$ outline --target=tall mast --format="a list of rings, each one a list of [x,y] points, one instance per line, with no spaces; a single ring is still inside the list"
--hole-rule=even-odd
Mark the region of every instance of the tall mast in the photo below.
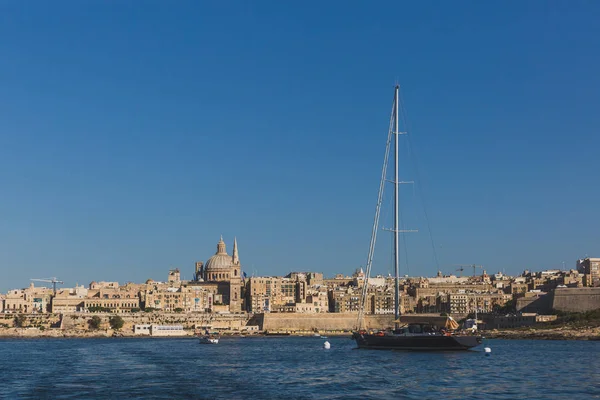
[[[399,304],[400,300],[399,291],[399,228],[398,224],[399,220],[399,177],[398,164],[399,120],[399,85],[396,85],[395,90],[394,111],[395,115],[394,119],[395,123],[395,165],[394,188],[394,225],[393,229],[394,237],[394,257],[395,279],[395,321],[399,320]]]
[[[387,176],[387,171],[392,139],[394,132],[395,97],[394,99],[390,116],[385,151],[377,202],[370,243],[366,266],[365,279],[361,295],[361,301],[359,309],[357,325],[358,330],[362,329],[363,320],[363,316],[365,312],[368,290],[369,280],[374,254],[379,225],[380,213],[384,195],[385,185],[388,181]]]

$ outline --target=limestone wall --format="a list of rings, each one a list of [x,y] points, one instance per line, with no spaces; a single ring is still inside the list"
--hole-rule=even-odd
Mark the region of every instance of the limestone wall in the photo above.
[[[58,327],[60,323],[60,316],[56,314],[23,314],[8,313],[4,314],[0,314],[0,327],[5,327],[9,328],[15,326],[15,318],[19,315],[24,315],[23,326],[26,327],[39,327],[43,329],[54,327]]]
[[[356,313],[305,314],[283,313],[267,313],[262,316],[263,320],[262,330],[270,332],[290,332],[290,333],[302,331],[349,331],[356,329],[357,317]],[[394,315],[367,315],[365,318],[366,329],[379,329],[393,326]]]
[[[553,308],[556,310],[568,312],[583,312],[598,309],[600,309],[600,288],[559,288],[554,291],[553,302]]]

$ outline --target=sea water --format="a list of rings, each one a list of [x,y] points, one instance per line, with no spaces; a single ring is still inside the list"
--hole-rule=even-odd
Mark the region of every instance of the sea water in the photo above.
[[[154,399],[461,399],[581,399],[600,398],[600,342],[584,341],[487,340],[481,347],[465,352],[408,352],[358,349],[349,337],[329,337],[330,349],[323,349],[324,339],[312,337],[223,337],[217,345],[200,344],[193,338],[25,339],[0,339],[0,399],[123,399],[127,398]],[[493,351],[489,357],[485,357],[484,347],[490,347]]]

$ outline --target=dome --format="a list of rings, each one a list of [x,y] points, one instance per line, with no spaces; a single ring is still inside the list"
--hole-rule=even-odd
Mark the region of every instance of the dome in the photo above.
[[[222,238],[217,245],[217,251],[215,255],[208,259],[205,265],[205,272],[229,270],[232,266],[233,262],[231,256],[227,254],[225,244]]]
[[[232,257],[227,254],[216,254],[210,258],[206,263],[205,267],[206,271],[225,270],[229,270],[232,265]]]

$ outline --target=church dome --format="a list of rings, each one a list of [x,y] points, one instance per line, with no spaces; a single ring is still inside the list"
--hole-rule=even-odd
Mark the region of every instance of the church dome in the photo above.
[[[225,244],[222,238],[217,245],[217,253],[207,260],[205,267],[206,272],[223,271],[227,271],[231,268],[233,264],[233,260],[231,256],[227,254]]]
[[[205,267],[207,271],[210,271],[230,269],[232,265],[232,261],[231,257],[227,254],[216,254],[210,258],[206,263]]]

